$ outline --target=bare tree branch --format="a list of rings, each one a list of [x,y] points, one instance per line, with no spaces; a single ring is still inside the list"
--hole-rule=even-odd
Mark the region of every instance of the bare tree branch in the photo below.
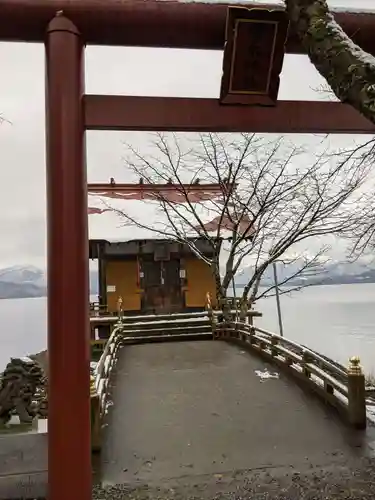
[[[285,264],[285,261],[277,261],[283,263],[286,269],[294,264],[298,264],[295,268],[282,279],[276,285],[275,283],[261,290],[253,300],[267,297],[274,296],[276,286],[280,287],[279,295],[285,294],[301,290],[301,289],[318,283],[318,281],[314,282],[302,283],[298,285],[293,284],[297,277],[300,282],[305,279],[313,277],[324,276],[324,265],[329,259],[324,255],[328,247],[322,247],[314,256],[310,257],[303,255],[294,256],[294,259],[289,259]]]
[[[242,301],[253,301],[262,296],[272,293],[272,289],[260,291],[262,277],[269,266],[291,252],[298,253],[298,246],[307,240],[328,235],[350,235],[358,219],[357,206],[363,199],[362,185],[367,178],[371,163],[370,157],[353,150],[328,153],[324,140],[315,148],[313,159],[304,148],[296,147],[283,138],[272,140],[252,134],[202,134],[194,141],[178,140],[177,134],[155,134],[154,139],[155,155],[145,156],[128,145],[127,167],[134,174],[143,178],[143,182],[155,184],[173,183],[176,195],[173,200],[161,191],[155,193],[153,202],[159,218],[158,223],[151,223],[126,212],[126,208],[115,211],[127,225],[134,225],[188,245],[197,257],[209,264],[216,281],[218,298],[224,298],[233,279],[246,264],[252,268],[242,295]],[[297,276],[302,277],[313,270],[321,260],[324,245],[308,260],[301,256],[299,268],[281,285],[286,285]],[[208,195],[202,198],[191,196],[196,183],[208,184],[213,183],[220,186],[218,195],[212,200]],[[204,255],[198,243],[204,240],[210,245],[211,256]]]

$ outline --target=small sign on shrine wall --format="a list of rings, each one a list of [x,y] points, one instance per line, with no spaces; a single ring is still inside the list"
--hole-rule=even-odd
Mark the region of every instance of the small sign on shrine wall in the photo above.
[[[229,7],[227,16],[226,41],[224,53],[220,100],[224,104],[265,105],[276,105],[278,96],[280,78],[279,76],[282,69],[289,23],[285,10],[269,10],[258,8]]]
[[[107,291],[108,293],[112,293],[116,292],[116,286],[114,285],[108,285],[107,287]]]

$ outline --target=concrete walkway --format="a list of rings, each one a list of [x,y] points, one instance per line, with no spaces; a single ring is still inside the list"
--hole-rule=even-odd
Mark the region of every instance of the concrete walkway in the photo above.
[[[33,498],[46,496],[46,487],[48,478],[47,469],[47,433],[43,431],[41,432],[35,432],[15,434],[0,434],[0,499],[23,498]]]
[[[256,371],[275,370],[237,346],[218,341],[204,341],[124,346],[121,352],[113,382],[113,398],[116,404],[110,409],[103,453],[102,476],[104,485],[125,484],[132,488],[145,484],[167,486],[204,482],[210,477],[218,478],[237,475],[256,470],[270,470],[271,474],[290,468],[301,470],[336,465],[353,457],[366,454],[368,450],[363,434],[347,429],[332,412],[283,375],[278,378],[261,379]]]
[[[93,499],[182,499],[254,498],[300,499],[308,489],[313,496],[304,498],[344,498],[369,499],[375,497],[375,463],[367,459],[375,439],[373,428],[369,427],[366,433],[354,432],[343,425],[333,413],[283,375],[278,378],[263,379],[258,376],[267,368],[272,373],[274,369],[236,346],[217,341],[202,341],[125,346],[120,352],[120,357],[113,379],[113,394],[115,403],[108,414],[101,468],[104,486],[117,485],[106,490],[94,488]],[[0,435],[0,499],[45,497],[47,492],[47,437],[45,432],[24,435]],[[354,487],[356,496],[346,496],[346,492]],[[272,491],[274,496],[264,496],[264,491]],[[234,490],[241,496],[228,496]],[[217,496],[217,491],[224,492],[222,497]],[[320,490],[323,496],[316,496]]]

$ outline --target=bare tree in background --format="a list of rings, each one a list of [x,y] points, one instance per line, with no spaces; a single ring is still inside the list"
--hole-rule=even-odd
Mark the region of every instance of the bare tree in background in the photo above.
[[[368,171],[368,163],[360,157],[356,159],[353,154],[327,155],[323,142],[312,159],[303,148],[295,147],[282,138],[271,140],[252,134],[233,135],[201,134],[197,140],[181,142],[175,134],[156,134],[154,142],[156,154],[148,157],[128,145],[127,167],[145,183],[171,183],[175,184],[177,202],[164,196],[162,191],[155,193],[155,204],[160,215],[161,225],[148,225],[120,210],[115,210],[125,223],[146,229],[188,245],[196,255],[210,265],[216,280],[218,299],[225,298],[232,280],[244,264],[250,264],[242,298],[244,303],[251,303],[261,296],[272,294],[273,286],[260,291],[261,279],[269,265],[293,253],[293,273],[279,284],[283,285],[298,276],[311,275],[319,266],[326,248],[322,245],[312,257],[306,257],[299,249],[305,240],[349,232],[355,218],[354,206]],[[220,185],[220,194],[213,200],[198,199],[192,195],[193,187],[197,184],[215,183]],[[205,239],[212,249],[212,259],[201,253],[196,242]],[[225,265],[221,273],[220,257],[224,257]]]
[[[328,85],[319,90],[325,93],[332,94],[342,102],[350,105],[375,124],[375,56],[366,52],[351,39],[341,28],[330,11],[327,0],[284,0],[293,31],[298,35],[312,64],[325,79]],[[357,258],[368,251],[373,251],[375,244],[375,214],[374,193],[372,189],[362,201],[362,205],[357,222],[353,227],[353,231],[349,236],[352,244],[351,257]],[[371,158],[375,162],[375,139],[373,138],[361,147],[367,162]]]
[[[355,260],[361,257],[365,254],[373,255],[375,246],[375,195],[374,191],[375,179],[375,172],[373,167],[375,163],[375,139],[371,138],[362,145],[354,147],[351,152],[352,154],[362,158],[367,163],[372,165],[372,170],[368,176],[367,188],[362,194],[356,205],[355,214],[355,220],[350,231],[344,233],[343,236],[347,239],[349,246],[349,259]]]
[[[330,11],[326,0],[285,0],[287,11],[294,30],[298,34],[311,61],[319,72],[326,80],[339,100],[352,106],[375,124],[375,57],[367,53],[352,41],[336,22]]]

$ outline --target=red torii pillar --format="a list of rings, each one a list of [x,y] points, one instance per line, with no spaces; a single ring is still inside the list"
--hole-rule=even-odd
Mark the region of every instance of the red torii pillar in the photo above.
[[[92,488],[90,418],[90,386],[88,248],[87,193],[83,109],[84,80],[83,65],[84,46],[80,33],[72,22],[58,13],[48,26],[46,37],[46,136],[47,162],[48,304],[49,403],[48,438],[48,450],[49,500],[90,500]]]

